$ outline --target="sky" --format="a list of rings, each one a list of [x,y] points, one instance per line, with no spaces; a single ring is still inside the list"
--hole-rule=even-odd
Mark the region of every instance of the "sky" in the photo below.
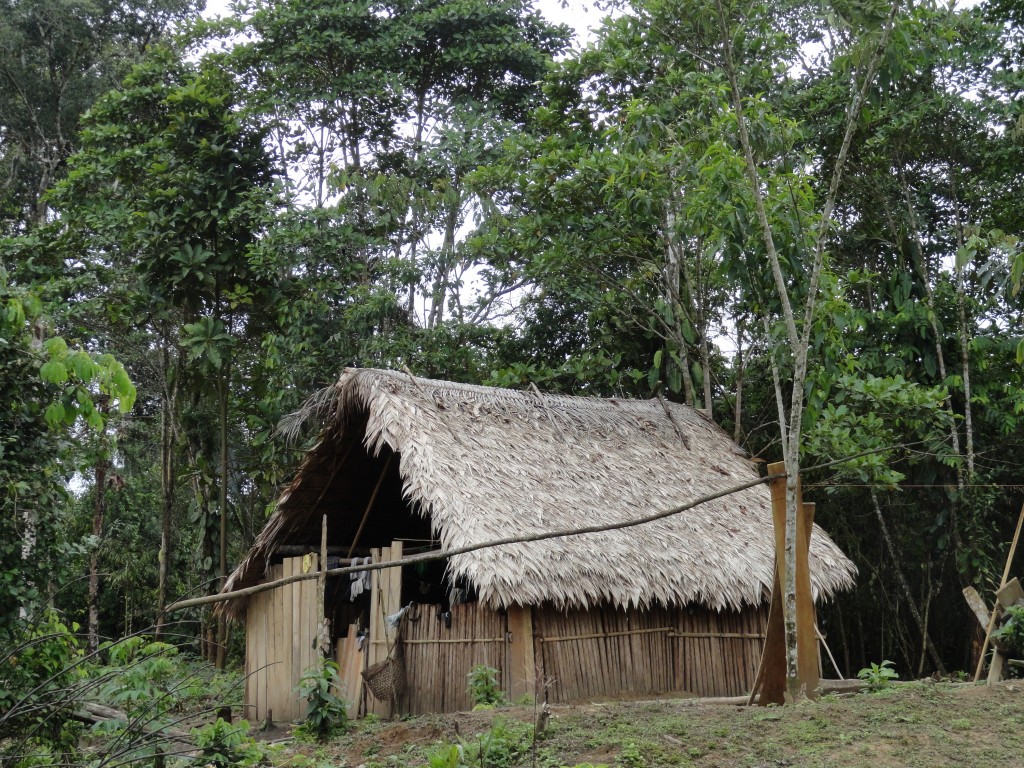
[[[582,46],[593,39],[591,28],[596,27],[605,13],[597,8],[592,0],[535,0],[536,7],[549,21],[568,25],[576,30],[576,45]],[[230,0],[207,0],[206,10],[203,15],[208,18],[229,15]]]

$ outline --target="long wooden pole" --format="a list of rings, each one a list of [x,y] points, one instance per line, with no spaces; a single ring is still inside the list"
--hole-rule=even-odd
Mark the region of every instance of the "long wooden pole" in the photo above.
[[[437,552],[428,552],[384,563],[374,563],[327,570],[327,576],[338,576],[356,572],[378,570],[446,559],[455,556],[493,547],[629,528],[660,520],[694,508],[700,505],[785,476],[785,474],[770,474],[765,477],[756,479],[713,493],[702,496],[688,503],[643,517],[614,523],[551,531],[523,536],[514,536]],[[168,612],[246,597],[291,583],[319,577],[319,573],[297,574],[229,592],[179,601],[167,607]]]
[[[386,461],[376,484],[373,490],[350,547],[348,551],[347,558],[351,558],[360,540],[363,531],[371,511],[374,505],[395,454],[391,452]]]
[[[1002,576],[999,589],[1003,588],[1006,584],[1018,544],[1024,520],[1024,504],[1022,507]],[[998,604],[996,603],[993,607],[989,620],[979,660],[974,677],[974,682],[978,682],[984,665],[985,657],[997,617]]]

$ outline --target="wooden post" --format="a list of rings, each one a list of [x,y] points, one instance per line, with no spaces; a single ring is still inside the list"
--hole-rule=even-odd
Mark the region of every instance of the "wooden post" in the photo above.
[[[316,621],[318,632],[317,646],[320,654],[325,657],[330,655],[330,623],[327,617],[326,604],[326,588],[328,563],[327,558],[327,545],[328,523],[327,515],[323,515],[322,521],[319,574],[317,581],[317,604]]]
[[[532,610],[530,606],[513,606],[508,609],[508,630],[510,634],[508,685],[510,701],[517,701],[528,695],[536,701],[537,676],[535,659]]]
[[[781,574],[784,570],[786,510],[786,482],[784,477],[770,482],[775,540],[776,562],[765,642],[757,675],[749,699],[751,704],[760,691],[759,703],[765,705],[770,703],[781,704],[786,700],[785,606],[782,597]],[[809,544],[813,524],[814,504],[803,504],[800,486],[798,484],[799,515],[797,521],[796,586],[798,685],[801,694],[813,698],[819,681],[815,610],[810,580],[809,563]],[[768,465],[768,474],[785,474],[785,464],[781,462]]]
[[[1022,506],[1014,536],[1011,545],[1000,583],[1000,589],[1006,586],[1010,571],[1024,523],[1024,506]],[[999,613],[999,607],[998,602],[992,612],[987,628],[974,678],[974,683],[979,680],[984,664],[986,652],[990,641],[990,637]],[[993,667],[997,666],[993,662]]]
[[[801,514],[797,521],[796,582],[797,637],[798,649],[798,679],[801,692],[811,698],[816,698],[816,691],[820,678],[819,649],[816,628],[817,622],[809,569],[809,548],[815,510],[815,504],[801,502]]]
[[[387,658],[395,640],[396,630],[389,630],[386,625],[385,618],[400,610],[401,588],[401,568],[396,568],[371,571],[371,607],[369,645],[366,662],[368,666]],[[374,562],[389,562],[402,558],[403,542],[395,541],[392,546],[371,550]],[[381,717],[392,717],[395,713],[391,703],[378,701],[371,694],[367,700],[367,711]]]

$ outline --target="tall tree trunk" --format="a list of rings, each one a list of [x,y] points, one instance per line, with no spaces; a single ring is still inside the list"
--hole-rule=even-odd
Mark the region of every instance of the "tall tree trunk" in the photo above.
[[[964,414],[965,446],[968,482],[972,480],[975,474],[975,464],[970,373],[970,336],[966,317],[965,298],[962,269],[957,269],[956,289],[958,309],[960,349],[964,398]]]
[[[942,339],[935,310],[934,293],[931,283],[929,270],[915,210],[909,186],[904,182],[903,187],[910,225],[914,235],[917,256],[915,265],[924,285],[929,309],[928,316],[933,336],[936,358],[941,382],[946,382],[947,371],[942,344]],[[961,453],[960,440],[952,398],[947,394],[944,405],[950,417],[950,435],[953,451],[959,457]],[[962,494],[964,490],[964,473],[959,461],[955,469],[957,480],[958,491]],[[890,224],[895,234],[896,229],[894,225]]]
[[[220,381],[219,394],[220,464],[219,498],[218,502],[220,517],[219,546],[219,564],[220,588],[223,588],[227,580],[227,546],[228,524],[227,490],[228,486],[228,402],[230,389],[231,361],[230,352],[225,359]],[[221,611],[218,616],[217,631],[216,668],[223,669],[225,665],[227,632],[225,615]]]
[[[964,394],[964,415],[965,445],[968,481],[972,479],[975,472],[972,410],[970,376],[970,336],[966,316],[966,303],[964,287],[963,266],[954,264],[956,294],[958,311],[959,341],[962,370],[962,378]],[[949,172],[957,234],[958,248],[964,247],[964,226],[960,214],[955,171],[951,165]]]
[[[169,381],[170,371],[170,352],[166,335],[162,355],[162,366],[163,394],[161,406],[161,438],[160,453],[161,475],[161,526],[160,547],[158,559],[158,615],[154,634],[157,641],[161,638],[165,621],[164,610],[167,604],[168,573],[170,556],[171,529],[174,500],[174,441],[173,437],[174,393],[177,389],[177,383],[172,387]]]
[[[873,487],[870,493],[875,514],[886,549],[891,561],[891,567],[896,576],[902,592],[921,635],[925,646],[938,672],[942,675],[946,676],[946,670],[928,632],[926,624],[916,604],[911,590],[900,565],[900,561],[882,512],[881,506],[876,493]]]
[[[859,116],[888,42],[900,2],[893,0],[883,32],[863,74],[846,115],[843,140],[837,153],[830,182],[814,237],[813,256],[808,276],[808,284],[804,306],[802,333],[798,328],[762,191],[762,182],[749,133],[733,48],[733,33],[726,15],[722,0],[715,0],[725,73],[728,84],[747,176],[762,237],[782,311],[793,367],[793,377],[789,416],[789,431],[783,442],[783,456],[787,469],[784,568],[782,577],[787,670],[787,688],[791,700],[799,698],[797,646],[795,554],[796,550],[796,522],[799,511],[798,482],[804,389],[817,291],[823,265],[826,242],[843,171]],[[780,412],[780,423],[785,423],[785,416]]]
[[[744,378],[743,337],[742,326],[737,323],[737,340],[735,394],[734,413],[734,429],[733,440],[738,446],[742,441],[742,402]]]
[[[94,470],[94,495],[92,533],[96,543],[90,556],[88,592],[88,638],[87,645],[89,653],[95,653],[99,644],[99,614],[98,607],[99,585],[99,559],[98,544],[102,537],[104,520],[105,504],[106,475],[109,462],[106,455],[102,432],[99,439],[99,451]]]

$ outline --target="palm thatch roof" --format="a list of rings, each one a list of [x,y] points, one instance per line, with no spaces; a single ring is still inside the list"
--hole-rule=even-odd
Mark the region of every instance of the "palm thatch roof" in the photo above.
[[[347,368],[321,404],[326,424],[318,443],[306,456],[255,545],[224,587],[228,592],[260,581],[277,545],[293,542],[299,531],[318,520],[329,496],[374,483],[376,476],[352,476],[338,485],[353,444],[368,457],[394,452],[399,460],[395,469],[406,504],[429,523],[430,532],[448,549],[515,535],[622,521],[661,511],[757,477],[757,471],[717,425],[692,408],[655,399],[648,401],[557,396],[428,380],[393,371]],[[761,603],[773,577],[773,535],[768,488],[761,484],[662,520],[634,528],[490,548],[452,557],[448,574],[473,584],[481,600],[496,607],[550,603],[563,607],[583,607],[607,601],[619,607],[700,603],[719,610]],[[856,568],[818,526],[814,527],[810,552],[812,585],[820,598],[852,586]],[[352,508],[344,521],[331,517],[331,526],[346,525],[350,537],[362,513]],[[236,615],[244,606],[234,604],[227,610]]]

